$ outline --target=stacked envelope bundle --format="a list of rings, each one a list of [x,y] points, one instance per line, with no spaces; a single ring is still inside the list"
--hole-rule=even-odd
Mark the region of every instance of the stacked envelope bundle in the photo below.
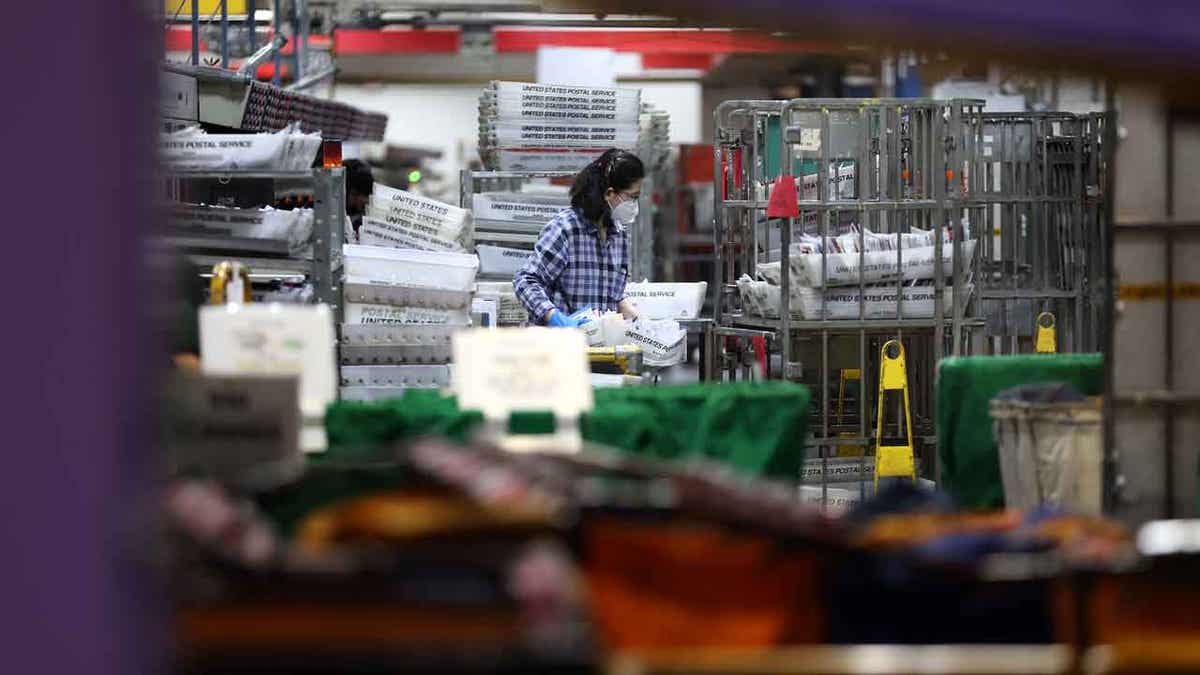
[[[482,94],[479,105],[479,154],[485,166],[493,170],[528,171],[576,171],[611,147],[633,150],[638,149],[642,115],[640,90],[503,82],[492,81]]]
[[[359,242],[363,244],[396,248],[463,253],[468,251],[471,233],[470,215],[467,210],[401,190],[377,184],[373,190],[367,210],[358,232]]]
[[[670,135],[669,114],[650,103],[643,103],[639,123],[640,133],[637,153],[644,163],[648,172],[652,173],[664,169],[669,159],[670,147]]]

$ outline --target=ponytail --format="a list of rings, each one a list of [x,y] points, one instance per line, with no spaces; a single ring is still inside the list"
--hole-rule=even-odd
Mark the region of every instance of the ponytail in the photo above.
[[[578,173],[570,190],[571,206],[582,213],[585,218],[596,224],[610,226],[611,220],[608,204],[603,197],[609,187],[619,192],[627,189],[638,180],[644,178],[645,172],[643,164],[637,156],[627,151],[614,148],[608,150]]]

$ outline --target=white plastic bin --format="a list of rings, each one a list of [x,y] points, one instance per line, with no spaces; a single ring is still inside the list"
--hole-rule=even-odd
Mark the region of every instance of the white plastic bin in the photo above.
[[[528,250],[480,244],[475,247],[479,258],[479,272],[484,275],[495,276],[513,277],[516,273],[527,261],[533,252]]]
[[[707,283],[702,281],[693,283],[654,283],[648,282],[632,283],[626,284],[626,293],[636,304],[641,316],[651,319],[697,319],[701,313],[707,289]]]
[[[471,292],[479,264],[476,256],[468,254],[397,249],[373,246],[346,244],[343,248],[345,259],[345,276],[368,280],[372,284],[386,284],[417,287],[448,291]]]

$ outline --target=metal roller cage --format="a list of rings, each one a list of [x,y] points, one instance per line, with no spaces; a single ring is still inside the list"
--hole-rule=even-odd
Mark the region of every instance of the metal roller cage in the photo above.
[[[1011,116],[984,114],[982,101],[913,99],[799,99],[787,101],[727,101],[715,109],[714,176],[714,238],[715,250],[713,379],[749,378],[757,368],[764,376],[803,382],[816,391],[808,461],[802,480],[814,501],[847,503],[866,496],[873,462],[869,448],[905,436],[903,404],[886,400],[882,439],[875,431],[880,349],[888,340],[900,340],[906,354],[913,444],[919,476],[935,478],[934,384],[936,364],[943,356],[992,351],[1032,351],[1016,321],[999,324],[994,315],[1028,306],[1028,336],[1038,311],[1054,311],[1059,322],[1061,352],[1093,348],[1100,318],[1094,279],[1102,277],[1102,204],[1090,189],[1103,169],[1097,146],[1102,118],[1059,114]],[[782,173],[797,178],[799,217],[766,219],[771,186]],[[744,302],[747,286],[762,290],[764,277],[780,290],[765,303]]]

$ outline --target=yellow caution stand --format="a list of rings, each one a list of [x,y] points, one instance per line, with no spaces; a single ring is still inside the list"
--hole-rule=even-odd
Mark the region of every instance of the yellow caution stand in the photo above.
[[[1056,353],[1057,349],[1056,328],[1056,320],[1054,315],[1049,312],[1043,312],[1037,316],[1036,325],[1035,353]]]
[[[840,369],[837,408],[837,425],[841,425],[843,421],[843,415],[845,411],[845,397],[847,382],[854,381],[859,382],[859,391],[858,396],[863,396],[862,377],[860,369],[854,368]],[[837,457],[857,457],[865,454],[865,443],[860,445],[837,445]],[[839,432],[838,437],[848,438],[856,436],[858,432]]]
[[[840,426],[843,418],[845,394],[847,382],[852,381],[856,381],[860,382],[860,396],[862,395],[861,390],[861,369],[853,368],[855,369],[841,369],[839,375],[839,388],[837,406],[837,422]]]
[[[243,263],[232,261],[223,261],[214,266],[210,283],[210,304],[216,305],[233,304],[243,304],[251,302],[251,281],[249,275],[249,270]]]
[[[904,346],[897,340],[888,340],[881,349],[880,384],[877,411],[876,438],[876,456],[874,481],[877,488],[880,478],[900,478],[916,479],[914,448],[909,403],[909,395]],[[883,446],[884,430],[885,393],[890,391],[902,391],[906,434],[905,445],[895,446]]]

